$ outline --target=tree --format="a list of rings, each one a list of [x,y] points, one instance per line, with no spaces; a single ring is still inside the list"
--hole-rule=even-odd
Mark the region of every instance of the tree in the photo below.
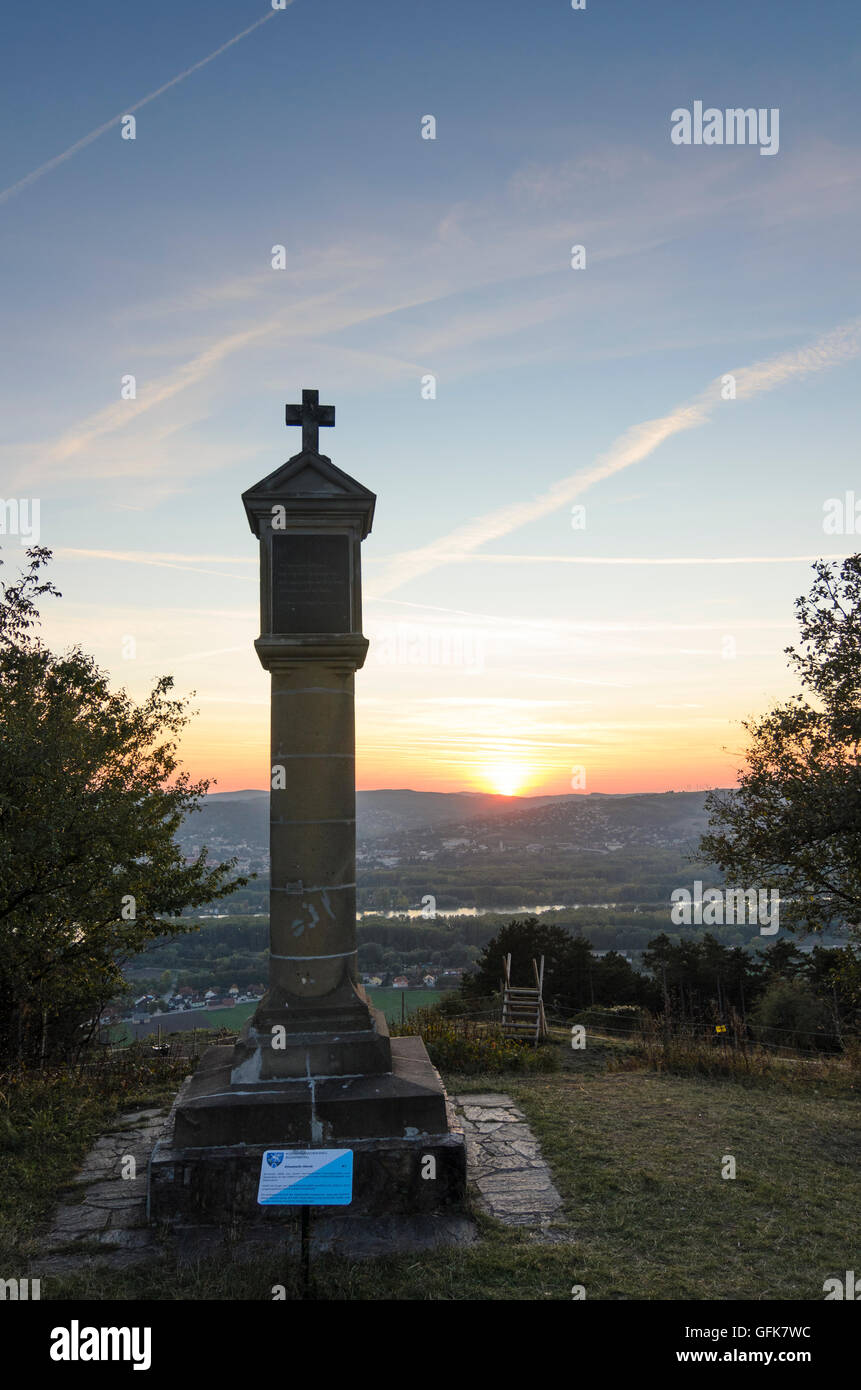
[[[675,943],[663,932],[650,940],[643,954],[643,964],[651,972],[655,987],[651,992],[643,991],[642,1002],[647,1002],[650,996],[666,1010],[684,1019],[700,1021],[710,1016],[714,1007],[724,1016],[731,1007],[744,1015],[767,973],[762,962],[766,954],[754,955],[740,948],[723,946],[712,933],[705,933],[701,940],[683,940]],[[776,961],[785,963],[788,954],[782,950]],[[795,947],[790,944],[790,952],[800,957]]]
[[[511,952],[511,976],[513,984],[531,986],[534,982],[532,961],[539,962],[541,956],[545,956],[544,1001],[566,1012],[572,1012],[590,1002],[589,972],[592,960],[590,943],[584,937],[574,937],[562,927],[540,923],[535,916],[511,921],[485,946],[476,963],[475,971],[463,977],[462,991],[468,998],[483,998],[498,992],[503,971],[502,958]]]
[[[440,953],[440,960],[443,967],[448,968],[463,968],[473,963],[477,958],[479,953],[477,948],[462,942],[456,942]]]
[[[178,767],[175,738],[188,721],[185,701],[169,698],[173,678],[162,677],[142,704],[135,704],[125,691],[114,692],[92,658],[77,648],[55,656],[33,631],[39,621],[36,598],[59,593],[39,572],[50,559],[49,551],[39,546],[28,551],[29,568],[0,594],[0,948],[0,1059],[32,1061],[73,1056],[93,1031],[103,1004],[123,991],[122,964],[154,940],[197,928],[180,914],[227,895],[249,880],[229,877],[235,862],[209,865],[205,846],[194,861],[185,862],[175,842],[176,829],[208,788],[209,781],[192,782]]]
[[[839,564],[819,561],[813,567],[816,578],[808,596],[796,600],[801,645],[785,649],[803,690],[761,718],[743,724],[752,739],[737,790],[726,795],[714,792],[706,800],[713,829],[701,839],[699,854],[720,866],[736,885],[779,890],[781,899],[780,922],[791,928],[814,931],[846,925],[857,939],[861,916],[861,640],[861,555],[855,554]]]
[[[827,1004],[814,993],[810,985],[799,979],[774,978],[752,1010],[750,1015],[755,1038],[768,1044],[802,1049],[825,1048],[836,1050],[836,1035]]]
[[[363,970],[368,971],[383,964],[384,956],[383,946],[376,942],[365,942],[358,947],[358,966]]]

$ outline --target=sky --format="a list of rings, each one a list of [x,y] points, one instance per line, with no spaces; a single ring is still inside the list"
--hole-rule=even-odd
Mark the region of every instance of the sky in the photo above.
[[[268,786],[268,680],[251,645],[258,632],[258,552],[239,495],[299,449],[299,431],[284,428],[284,405],[311,387],[338,413],[320,448],[378,496],[373,532],[363,545],[364,629],[372,647],[356,679],[358,787],[538,793],[653,791],[732,785],[744,760],[744,719],[755,718],[796,689],[783,650],[796,636],[794,600],[810,587],[812,560],[861,550],[858,417],[861,334],[859,279],[861,20],[850,0],[807,5],[586,0],[417,4],[295,0],[276,11],[262,0],[152,0],[145,6],[9,2],[3,13],[0,180],[0,296],[3,306],[0,472],[3,578],[10,581],[34,540],[52,549],[51,575],[64,597],[43,602],[43,638],[57,650],[78,643],[137,700],[166,672],[196,712],[181,744],[187,768],[219,791]],[[754,143],[674,143],[674,111],[761,108],[778,138]],[[831,498],[841,502],[843,526],[825,531]]]

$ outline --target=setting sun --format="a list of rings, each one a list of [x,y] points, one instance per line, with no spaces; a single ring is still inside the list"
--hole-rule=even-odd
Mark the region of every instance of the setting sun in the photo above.
[[[491,765],[483,769],[483,773],[486,779],[498,793],[508,796],[516,795],[529,777],[529,771],[518,764],[505,762]]]

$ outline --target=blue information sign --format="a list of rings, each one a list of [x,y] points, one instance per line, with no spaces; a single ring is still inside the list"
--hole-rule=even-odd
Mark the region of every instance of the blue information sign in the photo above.
[[[326,1149],[300,1150],[265,1150],[262,1159],[257,1202],[262,1205],[349,1205],[352,1199],[353,1150]]]

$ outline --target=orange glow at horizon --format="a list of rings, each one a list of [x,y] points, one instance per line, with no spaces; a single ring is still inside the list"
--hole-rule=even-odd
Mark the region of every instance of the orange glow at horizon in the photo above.
[[[586,783],[572,790],[570,768],[547,765],[541,769],[503,760],[469,766],[459,757],[448,759],[444,751],[429,757],[425,750],[409,755],[359,757],[357,765],[357,790],[410,789],[420,792],[488,792],[512,798],[596,793],[627,794],[735,786],[744,758],[739,755],[715,755],[713,750],[655,749],[635,761],[617,750],[607,751],[591,765],[586,765]],[[266,756],[254,757],[249,747],[214,739],[209,745],[185,746],[183,765],[193,780],[209,778],[216,793],[268,788]]]
[[[506,796],[514,796],[521,792],[525,785],[534,779],[534,771],[514,762],[505,761],[483,766],[481,772],[483,779],[490,784],[490,790]]]
[[[483,792],[514,798],[597,793],[619,794],[734,786],[744,761],[743,740],[729,720],[710,720],[710,727],[661,725],[634,730],[598,724],[578,727],[573,738],[542,736],[542,730],[533,724],[512,737],[510,730],[488,736],[488,729],[442,727],[430,720],[395,738],[376,720],[357,737],[357,788],[363,790],[408,788],[420,792]],[[193,780],[209,779],[216,793],[269,787],[269,745],[268,710],[260,705],[238,717],[208,708],[186,730],[180,753],[182,765]]]

